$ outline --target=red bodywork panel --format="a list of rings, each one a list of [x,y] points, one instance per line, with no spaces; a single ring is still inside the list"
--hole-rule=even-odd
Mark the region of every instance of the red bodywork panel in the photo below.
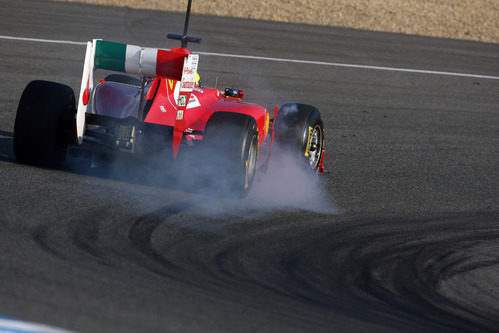
[[[196,87],[191,94],[184,117],[185,124],[184,125],[186,135],[194,131],[199,131],[203,132],[210,117],[216,112],[229,112],[249,115],[255,119],[259,130],[259,144],[261,145],[265,139],[267,133],[268,119],[268,115],[267,110],[263,107],[255,104],[245,103],[233,98],[225,98],[219,90],[208,88],[198,88]],[[146,100],[154,100],[145,118],[144,122],[171,126],[175,126],[179,88],[178,90],[179,81],[160,78],[156,78],[146,95]],[[156,93],[156,88],[159,83],[159,86]]]
[[[173,48],[169,51],[163,50],[158,50],[157,57],[157,69],[156,71],[159,76],[173,78],[177,80],[181,80],[182,76],[182,71],[184,63],[184,59],[187,55],[192,53],[188,50],[183,48]]]

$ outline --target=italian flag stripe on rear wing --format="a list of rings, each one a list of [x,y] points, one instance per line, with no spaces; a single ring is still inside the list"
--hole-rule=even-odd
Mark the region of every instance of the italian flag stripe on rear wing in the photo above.
[[[86,51],[77,111],[77,130],[78,142],[82,145],[85,126],[85,114],[92,111],[90,101],[94,87],[94,69],[102,69],[144,76],[158,76],[179,81],[181,86],[176,121],[174,140],[174,155],[175,157],[182,138],[185,125],[183,118],[187,103],[195,84],[195,77],[197,72],[198,56],[183,48],[178,49],[166,50],[151,48],[145,48],[137,46],[94,39],[92,42],[88,42]]]
[[[143,48],[138,46],[100,40],[95,40],[95,47],[94,66],[97,68],[145,76],[160,76],[180,81],[182,77],[182,72],[184,64],[184,58],[188,55],[183,53],[152,48]]]
[[[96,40],[95,46],[94,67],[109,70],[122,72],[126,72],[125,64],[126,62],[127,45],[119,43],[102,41],[103,40]]]

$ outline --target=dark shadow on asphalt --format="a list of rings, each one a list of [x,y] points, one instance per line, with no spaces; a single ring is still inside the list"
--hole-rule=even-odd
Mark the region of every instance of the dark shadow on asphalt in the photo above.
[[[13,134],[14,133],[1,130],[0,131],[0,161],[10,162],[14,162],[15,160],[15,155],[13,149]]]
[[[62,171],[93,177],[107,179],[111,179],[136,184],[175,189],[180,189],[189,191],[189,187],[179,185],[177,181],[171,181],[179,178],[165,175],[161,175],[158,171],[154,172],[143,163],[136,161],[124,159],[114,159],[111,161],[101,161],[98,167],[93,167],[91,158],[87,156],[74,156],[68,154],[62,166],[58,169]],[[13,147],[13,132],[0,130],[0,161],[5,162],[17,163]]]

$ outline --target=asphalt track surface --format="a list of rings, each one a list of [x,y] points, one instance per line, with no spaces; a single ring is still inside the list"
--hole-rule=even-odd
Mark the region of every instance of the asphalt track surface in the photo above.
[[[321,110],[327,130],[327,165],[331,173],[317,182],[292,178],[269,181],[274,190],[261,186],[246,200],[217,199],[167,186],[156,186],[157,180],[120,173],[96,173],[79,167],[79,159],[70,159],[61,171],[18,165],[12,150],[12,135],[17,103],[26,84],[35,78],[67,83],[78,92],[84,56],[83,46],[0,39],[0,238],[0,315],[81,332],[416,332],[498,331],[499,323],[499,80],[306,64],[201,55],[200,68],[203,84],[244,88],[248,100],[271,107],[291,100],[314,104]],[[196,51],[499,76],[499,45],[321,27],[199,16],[192,16],[190,34],[203,37],[203,43],[191,48]],[[0,35],[81,42],[101,38],[152,47],[177,46],[164,38],[167,32],[181,32],[184,15],[170,13],[37,1],[0,1]]]

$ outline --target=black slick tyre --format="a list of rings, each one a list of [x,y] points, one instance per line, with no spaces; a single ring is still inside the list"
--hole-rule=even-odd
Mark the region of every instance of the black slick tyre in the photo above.
[[[315,107],[305,104],[289,103],[281,106],[274,122],[274,143],[273,150],[283,154],[288,154],[297,159],[298,163],[308,170],[317,172],[321,166],[323,155],[325,141],[324,136],[324,127],[320,113]]]
[[[212,116],[208,122],[204,133],[203,146],[202,175],[210,189],[221,195],[227,195],[241,197],[245,196],[250,190],[255,177],[258,154],[258,128],[255,119],[247,115],[224,112],[217,112]]]
[[[71,87],[58,83],[46,81],[32,81],[26,86],[19,103],[15,120],[13,145],[16,157],[19,162],[34,165],[48,167],[57,167],[61,165],[66,155],[68,144],[76,142],[75,105],[75,96]]]

